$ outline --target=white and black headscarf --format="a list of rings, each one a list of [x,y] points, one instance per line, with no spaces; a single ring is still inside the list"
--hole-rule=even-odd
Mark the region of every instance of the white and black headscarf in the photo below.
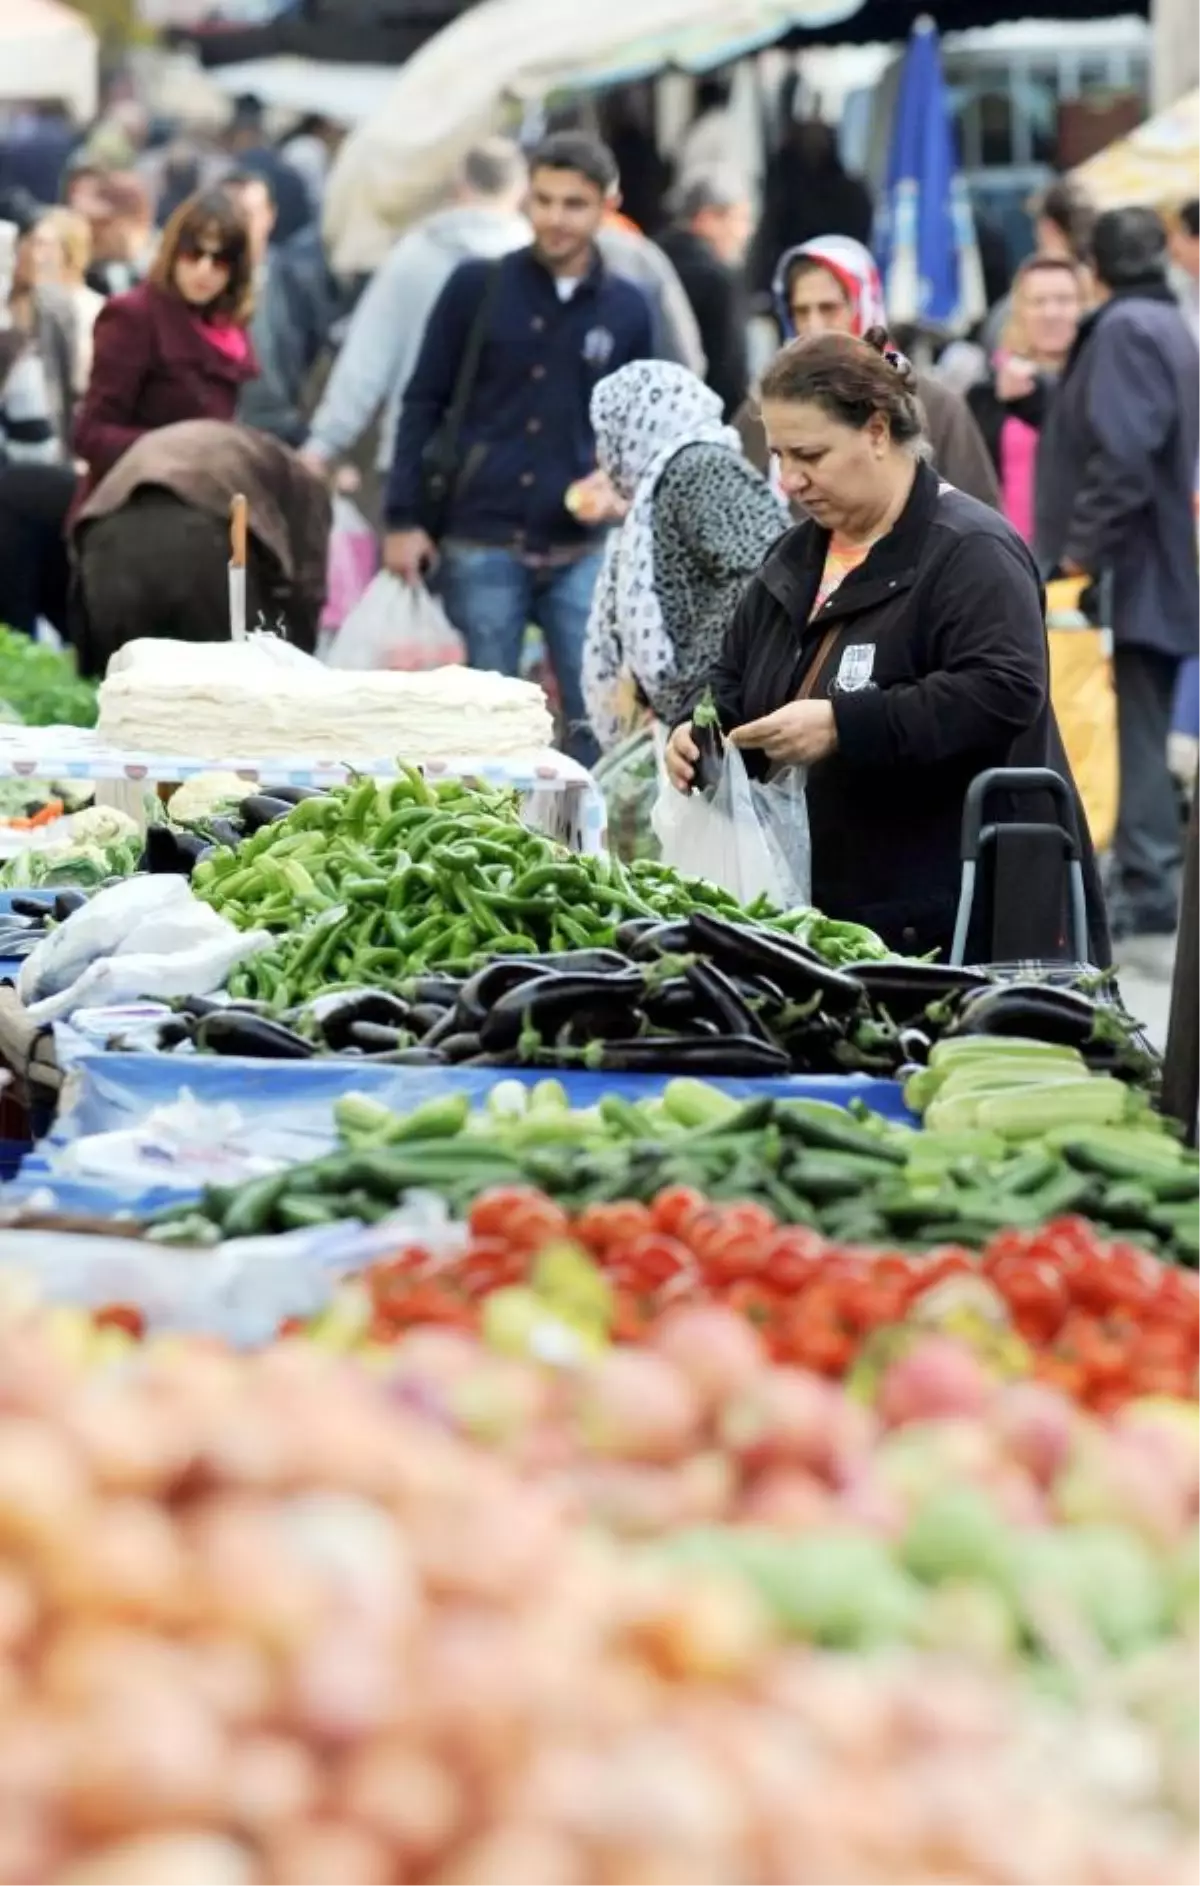
[[[582,679],[592,730],[602,749],[610,748],[623,733],[615,698],[622,671],[632,671],[651,696],[672,677],[676,663],[675,648],[664,624],[655,582],[653,539],[653,498],[659,478],[678,451],[697,443],[719,444],[741,454],[739,433],[723,423],[721,398],[682,365],[650,359],[626,365],[596,385],[589,405],[599,465],[630,508],[620,528],[611,531],[588,622]]]

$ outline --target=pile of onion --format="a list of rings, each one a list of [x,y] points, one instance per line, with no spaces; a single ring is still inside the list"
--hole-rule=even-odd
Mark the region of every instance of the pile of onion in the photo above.
[[[137,1353],[120,1372],[83,1375],[64,1366],[34,1317],[0,1333],[0,1885],[242,1886],[242,1882],[558,1886],[879,1879],[1181,1881],[1196,1874],[1183,1818],[1165,1811],[1150,1733],[1116,1708],[1080,1739],[1070,1718],[1035,1702],[1017,1677],[907,1653],[876,1661],[781,1647],[743,1587],[657,1566],[577,1525],[558,1476],[537,1478],[425,1417],[354,1365],[299,1341],[240,1358],[199,1343]],[[688,1329],[674,1334],[680,1377],[643,1375],[657,1458],[674,1458],[715,1398],[743,1382],[746,1356],[693,1359]],[[583,1386],[573,1417],[605,1438],[617,1465],[633,1444],[619,1405],[623,1384],[610,1372]]]

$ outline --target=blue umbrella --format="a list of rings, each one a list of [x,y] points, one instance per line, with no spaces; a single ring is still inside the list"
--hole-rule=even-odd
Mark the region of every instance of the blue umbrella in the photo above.
[[[914,24],[904,59],[893,118],[886,191],[877,208],[873,245],[883,279],[889,318],[895,323],[963,332],[987,310],[971,207],[960,171],[935,23],[923,15]]]

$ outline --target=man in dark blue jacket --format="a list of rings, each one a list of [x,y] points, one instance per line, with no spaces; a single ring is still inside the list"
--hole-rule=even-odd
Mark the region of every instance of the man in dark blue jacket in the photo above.
[[[1179,665],[1196,652],[1200,597],[1194,505],[1200,437],[1200,356],[1167,281],[1167,236],[1161,221],[1151,209],[1130,207],[1101,214],[1091,237],[1099,305],[1080,327],[1041,434],[1036,473],[1035,550],[1044,575],[1086,575],[1096,580],[1110,603],[1119,734],[1120,798],[1114,849],[1116,872],[1111,912],[1114,934],[1170,934],[1175,928],[1182,839],[1178,802],[1166,758]]]
[[[434,308],[404,399],[386,500],[385,564],[410,583],[440,562],[440,589],[448,614],[466,637],[470,662],[480,668],[516,674],[525,627],[532,621],[543,630],[557,677],[573,756],[590,765],[599,752],[586,724],[580,677],[584,632],[602,551],[601,525],[614,516],[606,483],[597,476],[588,402],[596,382],[621,366],[654,353],[650,306],[640,289],[610,274],[599,257],[595,236],[618,177],[610,152],[590,135],[568,132],[549,137],[531,159],[529,212],[535,242],[496,261],[469,260],[455,269]],[[427,451],[453,406],[458,376],[477,318],[484,320],[479,361],[458,434],[453,487],[441,517],[430,508]]]

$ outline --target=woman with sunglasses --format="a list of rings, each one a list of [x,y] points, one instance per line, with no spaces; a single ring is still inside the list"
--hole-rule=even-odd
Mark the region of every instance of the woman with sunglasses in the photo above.
[[[145,432],[186,420],[207,419],[232,423],[241,386],[259,372],[248,329],[253,303],[249,231],[238,209],[223,191],[196,193],[179,206],[166,225],[148,282],[109,301],[96,320],[91,380],[75,421],[74,446],[88,470],[77,504]]]

